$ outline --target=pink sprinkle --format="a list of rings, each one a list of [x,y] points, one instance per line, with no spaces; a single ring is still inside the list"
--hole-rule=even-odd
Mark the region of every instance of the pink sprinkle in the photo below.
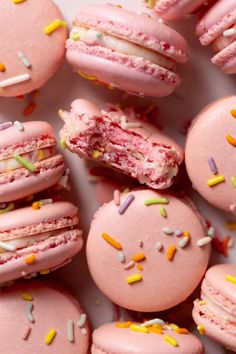
[[[128,263],[124,266],[124,267],[125,270],[132,269],[130,268],[134,267],[135,263],[136,262],[132,261]]]
[[[31,327],[28,327],[25,332],[22,338],[23,340],[27,340],[31,332]]]
[[[143,245],[143,241],[139,240],[139,247],[141,247],[142,249]]]
[[[114,190],[114,201],[117,206],[121,205],[120,204],[120,191],[118,190]]]
[[[4,130],[9,128],[13,125],[12,122],[8,122],[0,124],[0,131]]]
[[[128,208],[135,198],[134,195],[130,194],[124,201],[120,206],[118,210],[119,214],[122,215],[123,215]]]
[[[26,271],[22,271],[21,274],[22,278],[23,277],[27,276],[27,272]]]

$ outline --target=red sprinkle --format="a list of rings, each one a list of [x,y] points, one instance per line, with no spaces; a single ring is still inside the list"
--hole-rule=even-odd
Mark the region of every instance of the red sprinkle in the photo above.
[[[23,115],[26,116],[28,116],[32,114],[36,108],[37,107],[36,103],[32,102],[30,102],[25,108],[23,111]]]

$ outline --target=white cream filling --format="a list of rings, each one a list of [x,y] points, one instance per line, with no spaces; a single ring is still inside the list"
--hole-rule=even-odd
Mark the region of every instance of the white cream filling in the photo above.
[[[109,35],[101,32],[95,29],[82,27],[74,27],[71,33],[70,38],[74,40],[80,40],[88,45],[97,45],[105,47],[116,51],[125,54],[142,58],[160,66],[166,68],[170,70],[175,70],[175,63],[171,60],[165,57],[164,56],[153,51],[135,44],[126,40]]]
[[[208,309],[212,314],[216,314],[220,316],[223,319],[229,321],[234,322],[235,326],[236,324],[236,316],[233,315],[228,312],[214,302],[207,296],[202,294],[201,299],[202,297],[202,300],[206,301],[206,305]]]
[[[212,43],[212,47],[214,51],[215,52],[219,52],[225,48],[229,45],[236,40],[236,23],[235,25],[231,27],[224,31],[222,35],[221,35]]]

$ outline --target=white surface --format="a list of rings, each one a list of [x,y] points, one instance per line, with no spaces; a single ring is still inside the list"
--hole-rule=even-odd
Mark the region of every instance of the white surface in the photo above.
[[[235,93],[236,76],[225,76],[210,63],[209,59],[211,54],[210,49],[202,48],[194,35],[195,18],[190,18],[175,26],[186,38],[190,43],[190,60],[188,64],[180,68],[184,79],[183,83],[173,96],[158,100],[134,98],[130,102],[136,102],[138,106],[147,106],[148,102],[157,102],[159,113],[157,121],[161,123],[165,131],[184,145],[184,137],[178,132],[185,121],[193,117],[207,104],[213,100],[223,96]],[[99,102],[106,101],[118,102],[121,96],[119,91],[113,92],[82,79],[72,71],[68,64],[64,63],[58,72],[41,91],[41,95],[37,99],[38,108],[27,120],[47,120],[54,126],[57,131],[63,126],[57,115],[58,108],[68,109],[71,101],[80,97],[87,98]],[[75,292],[90,316],[94,326],[113,320],[113,306],[99,292],[93,284],[89,276],[83,250],[70,265],[52,275]],[[88,231],[91,218],[97,207],[94,191],[96,186],[87,180],[87,174],[82,164],[77,157],[65,151],[66,160],[71,172],[72,189],[71,198],[79,207],[81,218],[81,222],[85,238]],[[214,221],[214,226],[217,226],[223,235],[232,234],[225,227],[225,220],[233,220],[232,216],[221,213],[210,207],[198,196],[193,196],[204,216]],[[17,120],[23,120],[21,112],[26,103],[13,99],[0,98],[0,121]],[[85,2],[72,0],[55,0],[61,9],[70,24],[75,14]],[[142,1],[126,0],[121,0],[117,2],[137,11],[147,11],[141,6]],[[235,262],[235,250],[231,250],[228,258],[214,254],[214,262]],[[212,347],[208,343],[207,348],[207,354],[217,354],[224,353],[224,349]],[[94,0],[86,0],[87,4],[94,3]],[[96,0],[96,3],[104,3],[104,0]],[[122,102],[128,103],[125,97]],[[110,0],[112,4],[118,1]]]

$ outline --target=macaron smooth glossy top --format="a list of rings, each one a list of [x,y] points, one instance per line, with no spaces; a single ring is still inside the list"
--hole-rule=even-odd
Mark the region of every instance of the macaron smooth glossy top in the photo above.
[[[152,312],[168,309],[178,304],[186,299],[198,285],[206,269],[210,254],[210,241],[203,223],[198,214],[189,204],[169,194],[158,193],[152,190],[135,190],[124,194],[114,193],[114,200],[102,206],[95,214],[90,229],[87,242],[87,258],[89,269],[94,281],[103,293],[113,302],[123,307],[137,311]]]
[[[1,353],[24,354],[31,352],[46,354],[46,353],[69,354],[87,354],[89,345],[89,327],[87,317],[81,308],[77,300],[63,288],[51,283],[39,281],[23,282],[1,290],[0,313],[0,320],[3,324],[1,330],[1,334],[2,340],[1,349]]]
[[[236,264],[219,264],[210,268],[207,272],[201,286],[201,299],[194,302],[193,317],[198,327],[202,332],[230,350],[236,352]]]
[[[185,158],[187,170],[189,176],[195,189],[210,203],[216,207],[229,212],[236,212],[236,206],[235,200],[236,196],[236,169],[235,158],[236,140],[235,136],[236,124],[236,96],[229,96],[213,102],[200,112],[193,122],[188,134],[185,152]]]
[[[236,74],[236,2],[232,0],[227,1],[223,0],[219,0],[214,4],[202,18],[199,22],[196,29],[196,33],[199,38],[202,45],[205,46],[211,45],[215,53],[212,59],[212,63],[220,68],[224,73],[229,74]]]
[[[78,209],[72,204],[68,202],[58,202],[47,204],[43,200],[39,202],[39,208],[30,207],[26,207],[19,209],[0,215],[0,283],[4,283],[22,277],[31,277],[36,273],[47,274],[63,265],[68,263],[74,255],[78,253],[83,245],[82,232],[78,228]]]
[[[89,101],[80,99],[73,102],[71,106],[71,112],[60,111],[60,115],[64,120],[65,124],[60,133],[60,137],[69,149],[80,156],[100,162],[116,169],[139,180],[140,183],[145,184],[155,189],[164,189],[169,187],[173,182],[175,176],[177,175],[179,166],[183,159],[183,152],[180,146],[153,126],[136,118],[136,113],[132,110],[124,111],[116,106],[111,107],[106,110],[102,110],[97,106]]]
[[[188,46],[186,41],[181,35],[171,28],[143,14],[137,14],[120,7],[109,4],[105,5],[94,5],[86,7],[79,12],[73,23],[73,28],[66,45],[67,51],[66,55],[68,61],[77,73],[88,79],[105,83],[110,89],[117,88],[141,96],[150,96],[161,97],[171,94],[181,81],[180,75],[175,71],[176,63],[185,63],[188,58]]]
[[[52,126],[44,121],[34,121],[22,123],[18,122],[13,123],[7,122],[0,125],[0,202],[7,202],[20,199],[48,188],[57,183],[65,170],[65,166],[63,156],[57,153],[55,149],[56,142]]]
[[[38,1],[30,0],[1,0],[0,5],[0,19],[2,35],[0,39],[0,95],[5,97],[22,95],[30,92],[43,86],[46,82],[57,70],[62,60],[65,50],[65,43],[67,35],[66,24],[58,8],[52,0],[42,0]]]

